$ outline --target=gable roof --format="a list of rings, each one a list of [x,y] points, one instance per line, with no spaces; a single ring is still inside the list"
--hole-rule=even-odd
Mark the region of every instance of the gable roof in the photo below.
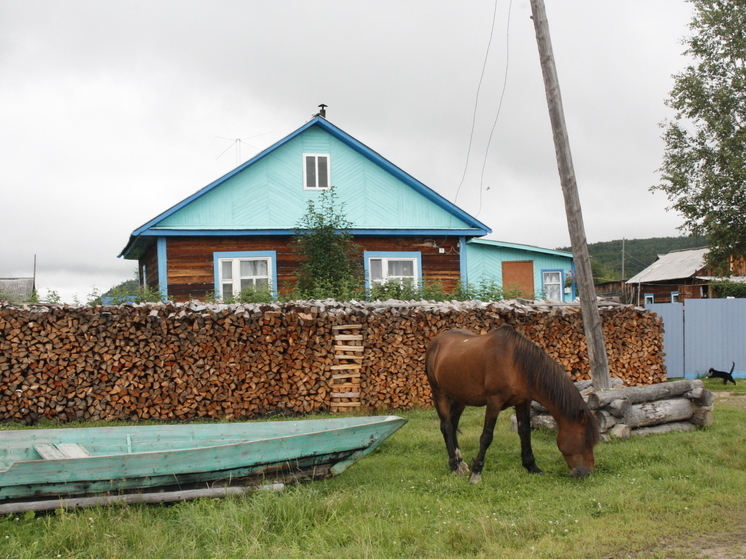
[[[368,203],[380,205],[380,201],[393,193],[409,207],[428,207],[425,218],[417,212],[407,212],[407,217],[418,213],[419,221],[413,216],[408,223],[394,225],[381,219],[362,226],[354,224],[351,234],[356,235],[395,235],[446,234],[472,237],[486,235],[492,231],[485,225],[380,155],[322,117],[317,116],[287,136],[220,178],[214,181],[133,231],[127,245],[119,256],[134,259],[138,258],[155,237],[193,235],[292,235],[296,224],[305,209],[305,201],[300,198],[293,201],[276,194],[272,212],[251,212],[250,203],[245,205],[246,212],[239,218],[230,218],[210,223],[195,221],[195,208],[210,204],[228,207],[239,197],[234,194],[248,188],[246,177],[259,173],[263,163],[282,157],[283,147],[289,149],[300,139],[316,133],[333,138],[335,145],[346,154],[353,152],[362,157],[369,169],[391,182],[383,195],[368,195]],[[265,183],[258,179],[252,187],[254,194],[269,197]],[[392,211],[380,206],[376,214],[391,219]],[[357,211],[366,219],[374,213],[363,208]],[[294,201],[296,210],[301,209],[299,215],[292,217],[289,211]],[[350,202],[357,203],[359,197],[351,197]],[[281,213],[284,220],[278,219]]]
[[[659,255],[657,260],[649,266],[628,280],[627,284],[649,283],[651,282],[666,281],[685,278],[689,278],[699,273],[706,265],[705,258],[710,249],[707,248],[676,250],[663,255]]]

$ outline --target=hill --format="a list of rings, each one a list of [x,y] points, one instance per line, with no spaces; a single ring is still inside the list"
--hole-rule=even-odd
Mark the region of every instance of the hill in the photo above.
[[[630,278],[654,262],[659,254],[664,254],[674,250],[703,247],[708,245],[705,237],[689,237],[666,237],[642,239],[631,239],[592,243],[588,245],[595,281],[610,281]],[[572,251],[568,246],[557,250]],[[624,266],[624,274],[622,274],[622,266]],[[624,246],[624,254],[621,252]]]

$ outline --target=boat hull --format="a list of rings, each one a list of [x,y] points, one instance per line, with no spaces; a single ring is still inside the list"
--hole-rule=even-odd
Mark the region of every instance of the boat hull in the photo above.
[[[318,478],[336,475],[370,452],[407,421],[394,415],[379,417],[227,424],[176,425],[0,431],[0,501],[63,497],[127,491],[179,488],[231,483],[250,483],[252,479],[272,480],[289,476]],[[90,456],[44,459],[38,450],[47,445],[82,447]]]

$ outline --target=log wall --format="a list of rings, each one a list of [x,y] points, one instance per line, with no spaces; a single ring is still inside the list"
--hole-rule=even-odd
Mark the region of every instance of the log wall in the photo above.
[[[293,249],[293,236],[277,236],[193,237],[167,237],[166,251],[168,294],[172,300],[184,302],[194,298],[203,299],[214,291],[214,267],[213,256],[214,252],[277,251],[276,259],[278,288],[281,293],[288,293],[295,285],[300,259]],[[359,247],[360,263],[363,258],[363,251],[413,251],[422,253],[423,280],[439,282],[447,292],[455,291],[460,281],[459,237],[438,238],[437,244],[433,239],[421,237],[399,237],[357,236],[353,242]],[[156,249],[154,245],[139,262],[140,270],[145,263],[148,267],[148,286],[158,289]]]
[[[483,332],[506,323],[515,327],[560,362],[575,381],[590,378],[579,308],[571,306],[532,306],[518,302],[433,304],[392,302],[347,304],[327,301],[300,303],[241,305],[208,305],[196,302],[107,307],[38,306],[29,308],[0,306],[0,420],[33,423],[43,420],[189,420],[197,418],[253,418],[276,413],[299,414],[329,410],[332,404],[336,330],[342,325],[360,325],[362,355],[358,396],[362,407],[370,409],[406,409],[430,405],[430,392],[424,373],[424,355],[427,342],[439,332],[456,327]],[[643,309],[626,306],[608,306],[601,309],[612,375],[624,379],[627,385],[643,385],[665,381],[661,320]]]

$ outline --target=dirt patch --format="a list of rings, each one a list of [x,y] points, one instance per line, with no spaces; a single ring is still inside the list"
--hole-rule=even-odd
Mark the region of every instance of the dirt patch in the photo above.
[[[720,403],[726,404],[735,407],[739,409],[746,409],[746,394],[742,394],[729,392],[714,392],[715,400],[716,405]]]
[[[634,553],[617,557],[613,559],[645,559],[649,558],[692,559],[746,559],[746,521],[740,518],[740,521],[721,532],[713,534],[704,534],[687,538],[672,540],[666,538],[653,547]]]

